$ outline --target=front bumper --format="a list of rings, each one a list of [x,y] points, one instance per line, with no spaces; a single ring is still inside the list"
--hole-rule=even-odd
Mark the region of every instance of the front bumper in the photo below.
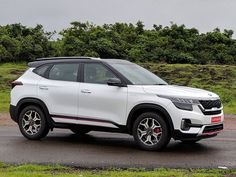
[[[200,126],[196,129],[199,129],[198,133],[185,133],[179,130],[175,130],[173,134],[173,138],[176,140],[196,140],[201,139],[208,138],[216,136],[219,132],[223,131],[223,123],[219,123],[221,124],[207,125],[202,125],[200,128]]]
[[[215,136],[220,132],[223,130],[224,115],[222,107],[219,112],[219,113],[212,112],[212,111],[206,114],[203,113],[201,109],[198,105],[193,105],[193,111],[188,111],[179,109],[174,106],[174,104],[169,104],[168,107],[169,113],[172,119],[174,127],[174,131],[173,132],[172,137],[177,140],[188,139],[198,139],[207,138]],[[187,120],[188,125],[187,127],[183,126],[183,120]],[[216,117],[219,118],[216,122],[212,119]]]

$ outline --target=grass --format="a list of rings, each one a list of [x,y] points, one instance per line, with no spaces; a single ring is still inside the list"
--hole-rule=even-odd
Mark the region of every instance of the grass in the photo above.
[[[11,81],[12,81],[19,77],[24,71],[27,68],[26,63],[0,63],[0,91],[7,91],[9,90],[11,85]]]
[[[11,165],[0,163],[0,176],[3,177],[61,177],[124,177],[171,177],[211,177],[220,177],[224,176],[227,177],[232,176],[236,176],[236,170],[231,170],[209,169],[165,169],[163,168],[151,170],[139,169],[129,169],[125,170],[119,169],[97,170],[99,169],[89,170],[81,170],[77,168],[67,167],[59,165],[35,165],[31,164],[17,165]]]
[[[236,114],[236,66],[218,65],[201,65],[179,64],[167,64],[145,63],[140,63],[141,65],[150,70],[165,80],[170,84],[182,85],[187,86],[206,89],[214,92],[220,95],[224,105],[224,110],[226,114]],[[10,83],[22,74],[27,67],[25,63],[5,63],[0,65],[0,112],[7,112],[9,108],[9,101]]]
[[[26,68],[26,64],[24,63],[3,63],[5,64],[0,64],[0,112],[6,112],[10,109],[9,108],[10,92],[11,82],[12,81],[19,77],[24,71]]]
[[[7,90],[2,90],[4,91],[0,91],[0,112],[5,112],[9,110],[9,102],[10,92]]]

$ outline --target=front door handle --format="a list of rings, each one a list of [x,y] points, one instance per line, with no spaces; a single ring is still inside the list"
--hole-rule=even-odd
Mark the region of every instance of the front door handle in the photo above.
[[[82,91],[81,89],[81,93],[91,93],[91,91],[87,89],[83,89]]]
[[[44,90],[48,90],[48,87],[46,86],[39,86],[39,89]]]

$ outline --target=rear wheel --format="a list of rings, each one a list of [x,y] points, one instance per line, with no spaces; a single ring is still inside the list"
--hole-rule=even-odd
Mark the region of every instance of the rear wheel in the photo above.
[[[73,133],[80,135],[86,134],[86,133],[90,132],[90,130],[86,128],[76,127],[74,127],[70,129]]]
[[[47,124],[46,118],[43,112],[39,107],[35,106],[26,106],[21,112],[19,118],[18,123],[20,130],[24,137],[31,140],[38,140],[44,137],[48,134],[49,130],[49,128]]]
[[[136,142],[139,146],[141,148],[145,150],[159,150],[163,148],[169,143],[170,139],[170,134],[167,125],[162,116],[156,113],[151,112],[147,112],[142,114],[135,120],[133,130],[133,135]]]

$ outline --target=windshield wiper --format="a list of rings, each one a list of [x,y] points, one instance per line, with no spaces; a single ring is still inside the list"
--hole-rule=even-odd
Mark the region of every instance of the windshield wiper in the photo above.
[[[153,85],[167,85],[169,84],[158,83],[156,84]]]

